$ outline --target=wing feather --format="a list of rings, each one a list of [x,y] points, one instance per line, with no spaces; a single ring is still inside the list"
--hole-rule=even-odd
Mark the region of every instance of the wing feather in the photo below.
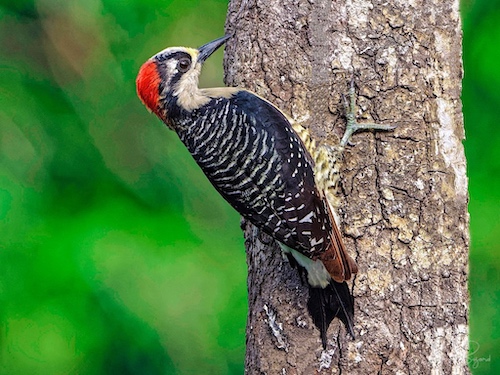
[[[335,281],[340,282],[349,278],[355,269],[355,263],[347,254],[327,201],[316,186],[313,169],[314,163],[301,140],[284,114],[269,102],[245,90],[237,91],[233,90],[225,95],[214,100],[213,105],[206,106],[208,113],[196,114],[199,120],[192,132],[210,132],[210,138],[218,140],[205,147],[202,136],[192,137],[185,142],[200,166],[219,193],[241,214],[255,225],[282,243],[302,253],[310,258],[320,258]],[[229,114],[232,122],[216,128],[211,120],[221,112]],[[217,148],[223,148],[225,159],[213,162],[210,153],[220,158],[221,154]],[[213,126],[209,130],[203,126]]]

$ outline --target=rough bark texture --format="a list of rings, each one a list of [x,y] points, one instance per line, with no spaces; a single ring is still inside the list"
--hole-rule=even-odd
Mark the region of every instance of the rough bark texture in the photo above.
[[[457,0],[370,1],[358,0],[232,0],[229,7],[226,31],[233,36],[226,49],[226,78],[229,85],[245,87],[268,99],[308,128],[319,143],[337,145],[344,128],[342,97],[354,72],[358,95],[358,120],[399,125],[393,133],[364,133],[353,136],[354,145],[346,150],[342,170],[338,214],[347,247],[357,260],[360,270],[353,283],[356,340],[350,339],[337,320],[330,326],[328,350],[322,351],[319,335],[306,311],[307,289],[270,238],[248,225],[246,230],[249,276],[249,306],[246,368],[247,374],[341,374],[467,374],[468,326],[467,262],[468,248],[467,180],[462,142],[464,134],[460,97],[462,72],[460,19]]]

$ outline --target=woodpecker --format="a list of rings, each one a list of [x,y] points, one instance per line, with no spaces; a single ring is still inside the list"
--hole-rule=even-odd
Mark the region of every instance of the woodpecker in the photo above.
[[[300,137],[285,114],[268,101],[245,89],[229,87],[199,89],[198,78],[203,64],[209,56],[226,42],[227,36],[208,43],[199,48],[171,47],[163,50],[146,61],[140,69],[136,81],[137,92],[144,105],[176,133],[219,194],[247,220],[276,240],[284,252],[300,267],[306,271],[309,291],[308,311],[319,331],[324,349],[327,342],[326,330],[336,316],[343,322],[350,335],[354,338],[354,303],[346,281],[359,270],[356,263],[347,252],[334,218],[333,212],[315,170],[315,159],[305,147],[312,141]],[[355,131],[357,124],[348,121],[350,131]]]

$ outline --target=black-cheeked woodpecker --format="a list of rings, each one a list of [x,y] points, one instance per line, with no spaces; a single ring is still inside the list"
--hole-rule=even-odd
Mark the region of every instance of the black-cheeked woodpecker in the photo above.
[[[167,126],[175,131],[215,188],[244,218],[275,239],[286,254],[293,257],[298,265],[305,268],[310,291],[308,309],[315,324],[321,332],[322,344],[326,347],[326,332],[331,321],[337,317],[343,322],[350,334],[354,337],[353,310],[353,299],[346,283],[357,270],[357,265],[347,252],[338,229],[329,203],[315,170],[314,156],[305,148],[308,141],[302,140],[292,126],[290,121],[277,107],[252,92],[238,88],[198,88],[198,78],[204,61],[229,38],[223,37],[206,44],[198,49],[179,47],[168,48],[151,57],[140,69],[136,82],[138,95],[149,110],[156,114]],[[350,132],[343,144],[358,125],[353,119],[347,123]]]

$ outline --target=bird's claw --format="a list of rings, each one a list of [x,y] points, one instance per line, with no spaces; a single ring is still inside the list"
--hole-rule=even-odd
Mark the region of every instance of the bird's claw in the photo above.
[[[356,120],[356,98],[354,84],[354,80],[351,80],[351,82],[348,94],[349,98],[343,95],[343,99],[345,108],[346,124],[346,129],[340,143],[343,148],[347,145],[353,145],[350,141],[351,136],[356,132],[368,130],[387,131],[393,130],[397,126],[391,125],[384,125],[372,123],[358,123]]]

